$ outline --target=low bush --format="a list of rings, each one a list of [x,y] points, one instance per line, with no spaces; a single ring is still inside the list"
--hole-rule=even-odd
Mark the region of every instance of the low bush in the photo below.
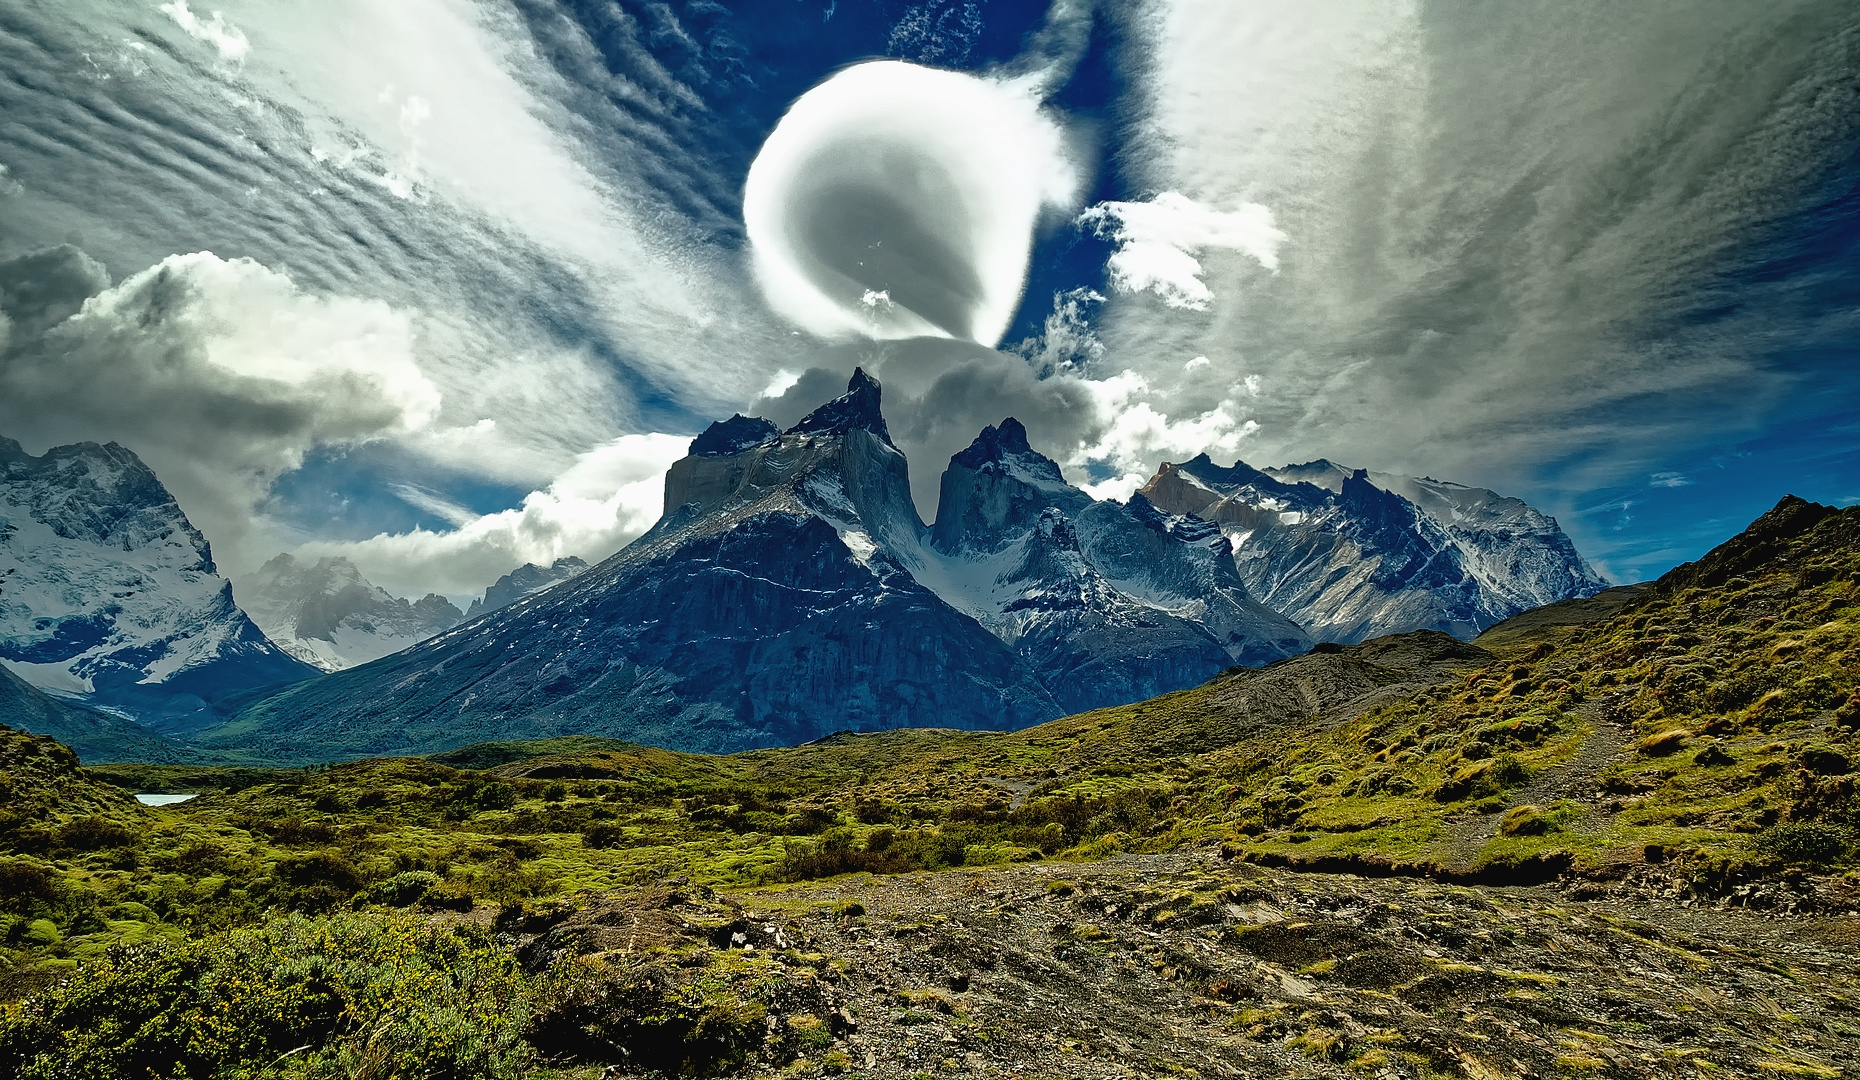
[[[1758,834],[1752,845],[1758,853],[1789,863],[1823,865],[1840,861],[1854,849],[1856,842],[1855,830],[1845,826],[1809,821],[1799,821],[1776,825]]]
[[[71,977],[0,1013],[0,1058],[20,1079],[273,1075],[286,1058],[293,1076],[444,1077],[453,1080],[501,1080],[525,1074],[535,1055],[520,1036],[527,1017],[528,987],[511,953],[494,948],[484,934],[462,928],[437,929],[407,916],[346,914],[323,919],[293,917],[205,939],[112,949],[103,959],[81,966]]]
[[[705,1076],[734,1070],[761,1049],[769,1029],[767,1005],[719,986],[703,991],[682,984],[676,972],[653,965],[609,970],[596,961],[578,960],[559,962],[543,981],[527,1026],[529,1041],[552,1057],[578,1061],[623,1062],[634,1069],[664,1075]]]

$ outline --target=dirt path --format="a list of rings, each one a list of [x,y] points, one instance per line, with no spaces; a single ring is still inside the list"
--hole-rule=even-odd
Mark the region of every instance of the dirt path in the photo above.
[[[1620,705],[1632,694],[1632,690],[1582,704],[1574,711],[1593,725],[1574,756],[1559,765],[1551,767],[1511,793],[1502,807],[1485,813],[1471,814],[1449,821],[1449,867],[1465,870],[1476,860],[1484,846],[1496,836],[1507,810],[1526,805],[1547,806],[1561,798],[1585,803],[1585,815],[1568,829],[1578,832],[1598,832],[1606,828],[1614,816],[1596,796],[1596,781],[1603,770],[1627,754],[1633,743],[1633,732],[1621,717]]]

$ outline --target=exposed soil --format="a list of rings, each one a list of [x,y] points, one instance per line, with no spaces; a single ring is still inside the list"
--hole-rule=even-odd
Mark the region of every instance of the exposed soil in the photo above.
[[[749,1066],[749,1075],[1120,1077],[1160,1075],[1421,1077],[1658,1076],[1843,1076],[1860,1066],[1860,917],[1783,917],[1617,897],[1577,900],[1555,888],[1458,887],[1420,879],[1290,873],[1230,862],[1201,850],[1089,863],[854,879],[720,896],[678,884],[597,902],[521,946],[533,966],[559,955],[676,947],[773,953],[809,992],[806,1007],[824,1013],[832,1042],[768,1055]]]

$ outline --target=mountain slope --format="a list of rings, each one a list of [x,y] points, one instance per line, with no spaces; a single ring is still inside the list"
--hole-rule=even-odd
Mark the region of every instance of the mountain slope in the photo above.
[[[217,572],[207,543],[149,469],[130,451],[115,444],[79,443],[31,457],[15,442],[0,438],[0,654],[21,677],[41,688],[124,710],[158,730],[183,731],[219,721],[211,705],[235,694],[307,677],[315,671],[278,649],[235,605],[230,585]]]
[[[713,426],[666,475],[666,514],[645,536],[602,564],[564,583],[396,655],[286,690],[204,737],[207,744],[291,761],[441,750],[480,740],[588,734],[691,749],[732,749],[800,742],[838,730],[910,726],[1013,727],[1048,719],[1061,711],[1021,660],[976,621],[950,607],[913,579],[888,549],[918,542],[924,530],[911,507],[905,462],[885,431],[877,384],[859,371],[847,391],[787,431],[739,418]]]
[[[367,581],[349,559],[326,557],[306,566],[288,554],[280,554],[233,584],[241,606],[273,642],[298,659],[323,671],[339,670],[391,654],[463,622],[465,616],[445,598],[432,593],[415,603],[396,597]]]
[[[189,748],[163,738],[117,715],[60,701],[37,689],[0,664],[0,725],[54,739],[72,749],[86,763],[132,761],[170,763],[190,760],[195,756]]]
[[[1419,628],[1437,629],[1467,638],[1513,614],[1559,600],[1589,595],[1606,587],[1553,521],[1518,500],[1438,481],[1371,474],[1320,461],[1274,470],[1216,466],[1205,454],[1182,464],[1165,464],[1139,493],[1170,514],[1193,514],[1218,524],[1233,543],[1238,574],[1252,595],[1323,639],[1348,642]]]

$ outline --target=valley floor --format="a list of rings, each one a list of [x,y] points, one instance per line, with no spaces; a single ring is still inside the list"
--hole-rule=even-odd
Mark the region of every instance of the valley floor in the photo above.
[[[1459,887],[1419,880],[1288,873],[1232,862],[1207,849],[1075,863],[869,878],[719,895],[675,881],[597,902],[552,926],[533,925],[516,940],[531,965],[586,953],[625,966],[668,955],[695,969],[786,983],[769,1001],[768,1036],[748,1075],[911,1077],[1353,1076],[1357,1077],[1724,1076],[1842,1077],[1860,1066],[1860,916],[1785,917],[1620,898],[1576,900],[1554,888]]]

